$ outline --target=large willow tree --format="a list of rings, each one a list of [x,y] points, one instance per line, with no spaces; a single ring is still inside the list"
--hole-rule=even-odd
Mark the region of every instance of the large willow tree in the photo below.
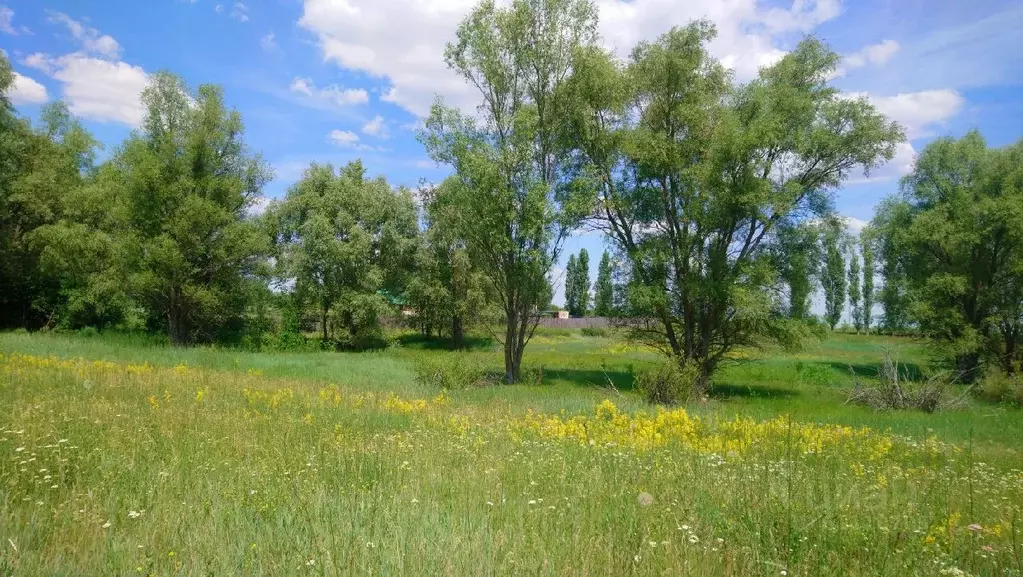
[[[876,166],[892,157],[896,144],[903,139],[902,129],[877,112],[866,100],[844,97],[826,83],[840,58],[819,41],[809,38],[748,84],[733,83],[730,73],[707,53],[706,46],[716,33],[712,25],[702,21],[671,30],[654,41],[638,44],[626,64],[596,48],[577,50],[573,78],[564,86],[572,106],[566,140],[575,146],[572,164],[579,188],[597,190],[596,220],[630,260],[637,287],[630,294],[633,303],[660,322],[651,337],[682,365],[694,365],[699,375],[698,386],[708,387],[711,374],[731,350],[786,336],[779,272],[771,250],[782,224],[826,216],[830,211],[831,193],[854,171]]]
[[[450,223],[466,244],[471,257],[500,300],[505,318],[504,345],[506,382],[519,381],[523,352],[538,322],[538,312],[548,305],[552,294],[548,277],[553,264],[557,262],[563,241],[582,213],[565,192],[560,167],[564,152],[559,127],[569,106],[562,86],[571,73],[573,53],[595,43],[596,7],[584,0],[516,0],[500,7],[488,0],[479,4],[459,26],[455,41],[447,46],[445,57],[449,67],[479,91],[480,101],[476,115],[467,115],[437,102],[420,137],[432,158],[451,167],[462,186],[453,189],[451,202],[458,207]]]
[[[964,382],[980,377],[986,363],[994,363],[1007,373],[1015,373],[1023,359],[1023,229],[1023,140],[1005,148],[989,148],[980,133],[972,132],[960,139],[942,138],[928,145],[920,154],[913,172],[904,178],[900,192],[879,205],[872,227],[879,243],[891,252],[892,267],[884,266],[885,285],[901,286],[905,292],[907,318],[929,337]]]

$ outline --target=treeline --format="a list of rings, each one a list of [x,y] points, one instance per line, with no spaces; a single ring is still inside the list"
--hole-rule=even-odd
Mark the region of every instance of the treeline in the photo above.
[[[583,225],[603,233],[611,246],[591,287],[587,252],[571,256],[565,276],[566,300],[572,313],[654,318],[631,334],[661,349],[696,390],[708,388],[714,371],[739,348],[770,344],[795,345],[807,332],[811,294],[822,287],[828,325],[836,326],[848,301],[854,326],[870,331],[875,299],[883,311],[879,324],[891,330],[913,329],[929,337],[969,379],[990,363],[1012,372],[1019,364],[1023,264],[1020,146],[989,150],[978,135],[936,141],[922,153],[916,170],[857,240],[846,234],[832,207],[834,192],[854,173],[889,161],[905,133],[863,98],[848,98],[827,83],[840,58],[819,40],[808,37],[782,59],[742,84],[706,50],[716,31],[702,20],[639,43],[625,60],[600,47],[595,6],[584,0],[516,0],[507,6],[483,1],[464,19],[444,54],[447,65],[481,93],[477,112],[469,116],[438,99],[418,136],[432,159],[451,168],[449,179],[414,192],[368,176],[358,160],[342,167],[313,164],[283,198],[256,215],[271,170],[244,142],[241,115],[225,106],[220,88],[206,84],[193,91],[172,74],[157,74],[142,96],[146,111],[142,125],[101,164],[95,164],[97,143],[59,102],[46,108],[37,127],[17,117],[5,97],[0,114],[0,246],[3,326],[79,328],[119,326],[165,332],[174,343],[237,340],[260,346],[298,339],[305,319],[314,317],[324,343],[339,348],[372,346],[381,336],[380,317],[402,310],[423,333],[448,336],[457,348],[474,323],[501,326],[506,381],[519,381],[524,351],[552,297],[551,277],[568,236]],[[12,74],[3,60],[0,93],[9,90]]]

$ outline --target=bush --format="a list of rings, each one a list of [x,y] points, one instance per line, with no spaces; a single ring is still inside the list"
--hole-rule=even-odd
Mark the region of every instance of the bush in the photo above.
[[[606,338],[610,337],[611,333],[610,329],[603,328],[591,327],[581,328],[581,334],[584,336],[593,337]]]
[[[426,386],[440,389],[455,390],[485,385],[489,383],[488,375],[480,361],[474,356],[453,352],[432,354],[422,357],[416,364],[415,370],[417,382]]]
[[[636,388],[644,395],[648,402],[667,405],[684,404],[692,397],[699,374],[697,367],[693,364],[682,366],[677,359],[673,358],[661,363],[658,367],[639,373],[636,378]]]
[[[1009,375],[1000,372],[987,376],[979,385],[976,390],[977,396],[986,401],[997,403],[1004,403],[1023,407],[1023,374]]]
[[[868,406],[878,411],[915,409],[930,413],[958,408],[965,404],[966,394],[958,394],[953,383],[954,379],[944,372],[933,375],[920,382],[913,382],[908,379],[905,372],[901,373],[897,362],[892,359],[890,353],[886,350],[883,363],[879,371],[877,384],[865,384],[858,379],[853,371],[855,381],[853,390],[848,398],[848,402]]]
[[[95,327],[87,326],[77,331],[78,336],[85,338],[93,338],[99,336],[99,331]]]

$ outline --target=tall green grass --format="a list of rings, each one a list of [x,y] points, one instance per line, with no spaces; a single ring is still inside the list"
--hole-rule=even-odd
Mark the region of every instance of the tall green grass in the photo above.
[[[37,575],[223,574],[600,575],[860,575],[1023,575],[1023,475],[1020,471],[1021,412],[978,403],[958,412],[938,415],[876,413],[842,404],[850,364],[865,370],[880,361],[882,346],[901,346],[904,360],[927,364],[918,343],[841,335],[794,355],[771,352],[754,361],[729,367],[719,378],[719,395],[688,408],[700,424],[694,437],[668,436],[647,446],[634,441],[659,419],[629,388],[629,375],[657,357],[615,341],[571,335],[548,336],[530,345],[527,362],[545,368],[544,384],[489,387],[441,394],[414,381],[416,359],[439,353],[413,345],[378,353],[254,354],[227,350],[153,348],[119,340],[0,334],[0,574]],[[749,438],[734,449],[716,449],[708,442],[728,426]],[[594,413],[594,406],[608,397],[623,413]],[[467,353],[500,368],[496,350]],[[825,442],[818,450],[807,445],[799,431],[811,431]],[[827,422],[855,426],[847,434]],[[756,419],[728,425],[743,414]]]

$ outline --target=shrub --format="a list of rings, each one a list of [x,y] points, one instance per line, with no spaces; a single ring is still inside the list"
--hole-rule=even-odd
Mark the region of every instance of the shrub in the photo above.
[[[86,338],[93,338],[99,336],[99,331],[95,327],[87,326],[77,331],[78,336]]]
[[[608,338],[611,334],[610,330],[605,328],[591,327],[581,328],[581,334],[584,336],[593,337]]]
[[[890,353],[886,351],[882,365],[879,370],[877,384],[865,383],[859,380],[853,370],[854,386],[847,402],[868,406],[878,411],[915,409],[930,413],[958,408],[964,404],[967,398],[966,394],[957,394],[954,384],[955,379],[945,372],[938,373],[918,382],[910,381],[906,376],[906,371],[901,372],[897,361],[893,360]]]
[[[997,403],[1005,403],[1023,407],[1023,374],[1008,375],[1000,372],[987,376],[979,385],[976,390],[977,396],[986,401]]]
[[[692,363],[682,366],[677,359],[673,358],[663,362],[655,368],[640,372],[636,378],[636,388],[644,395],[648,402],[668,405],[687,403],[694,392],[699,375],[697,367]]]
[[[452,353],[432,354],[422,357],[416,364],[415,368],[417,381],[425,386],[449,390],[455,390],[484,385],[489,382],[488,375],[479,360],[473,356],[460,353]]]

